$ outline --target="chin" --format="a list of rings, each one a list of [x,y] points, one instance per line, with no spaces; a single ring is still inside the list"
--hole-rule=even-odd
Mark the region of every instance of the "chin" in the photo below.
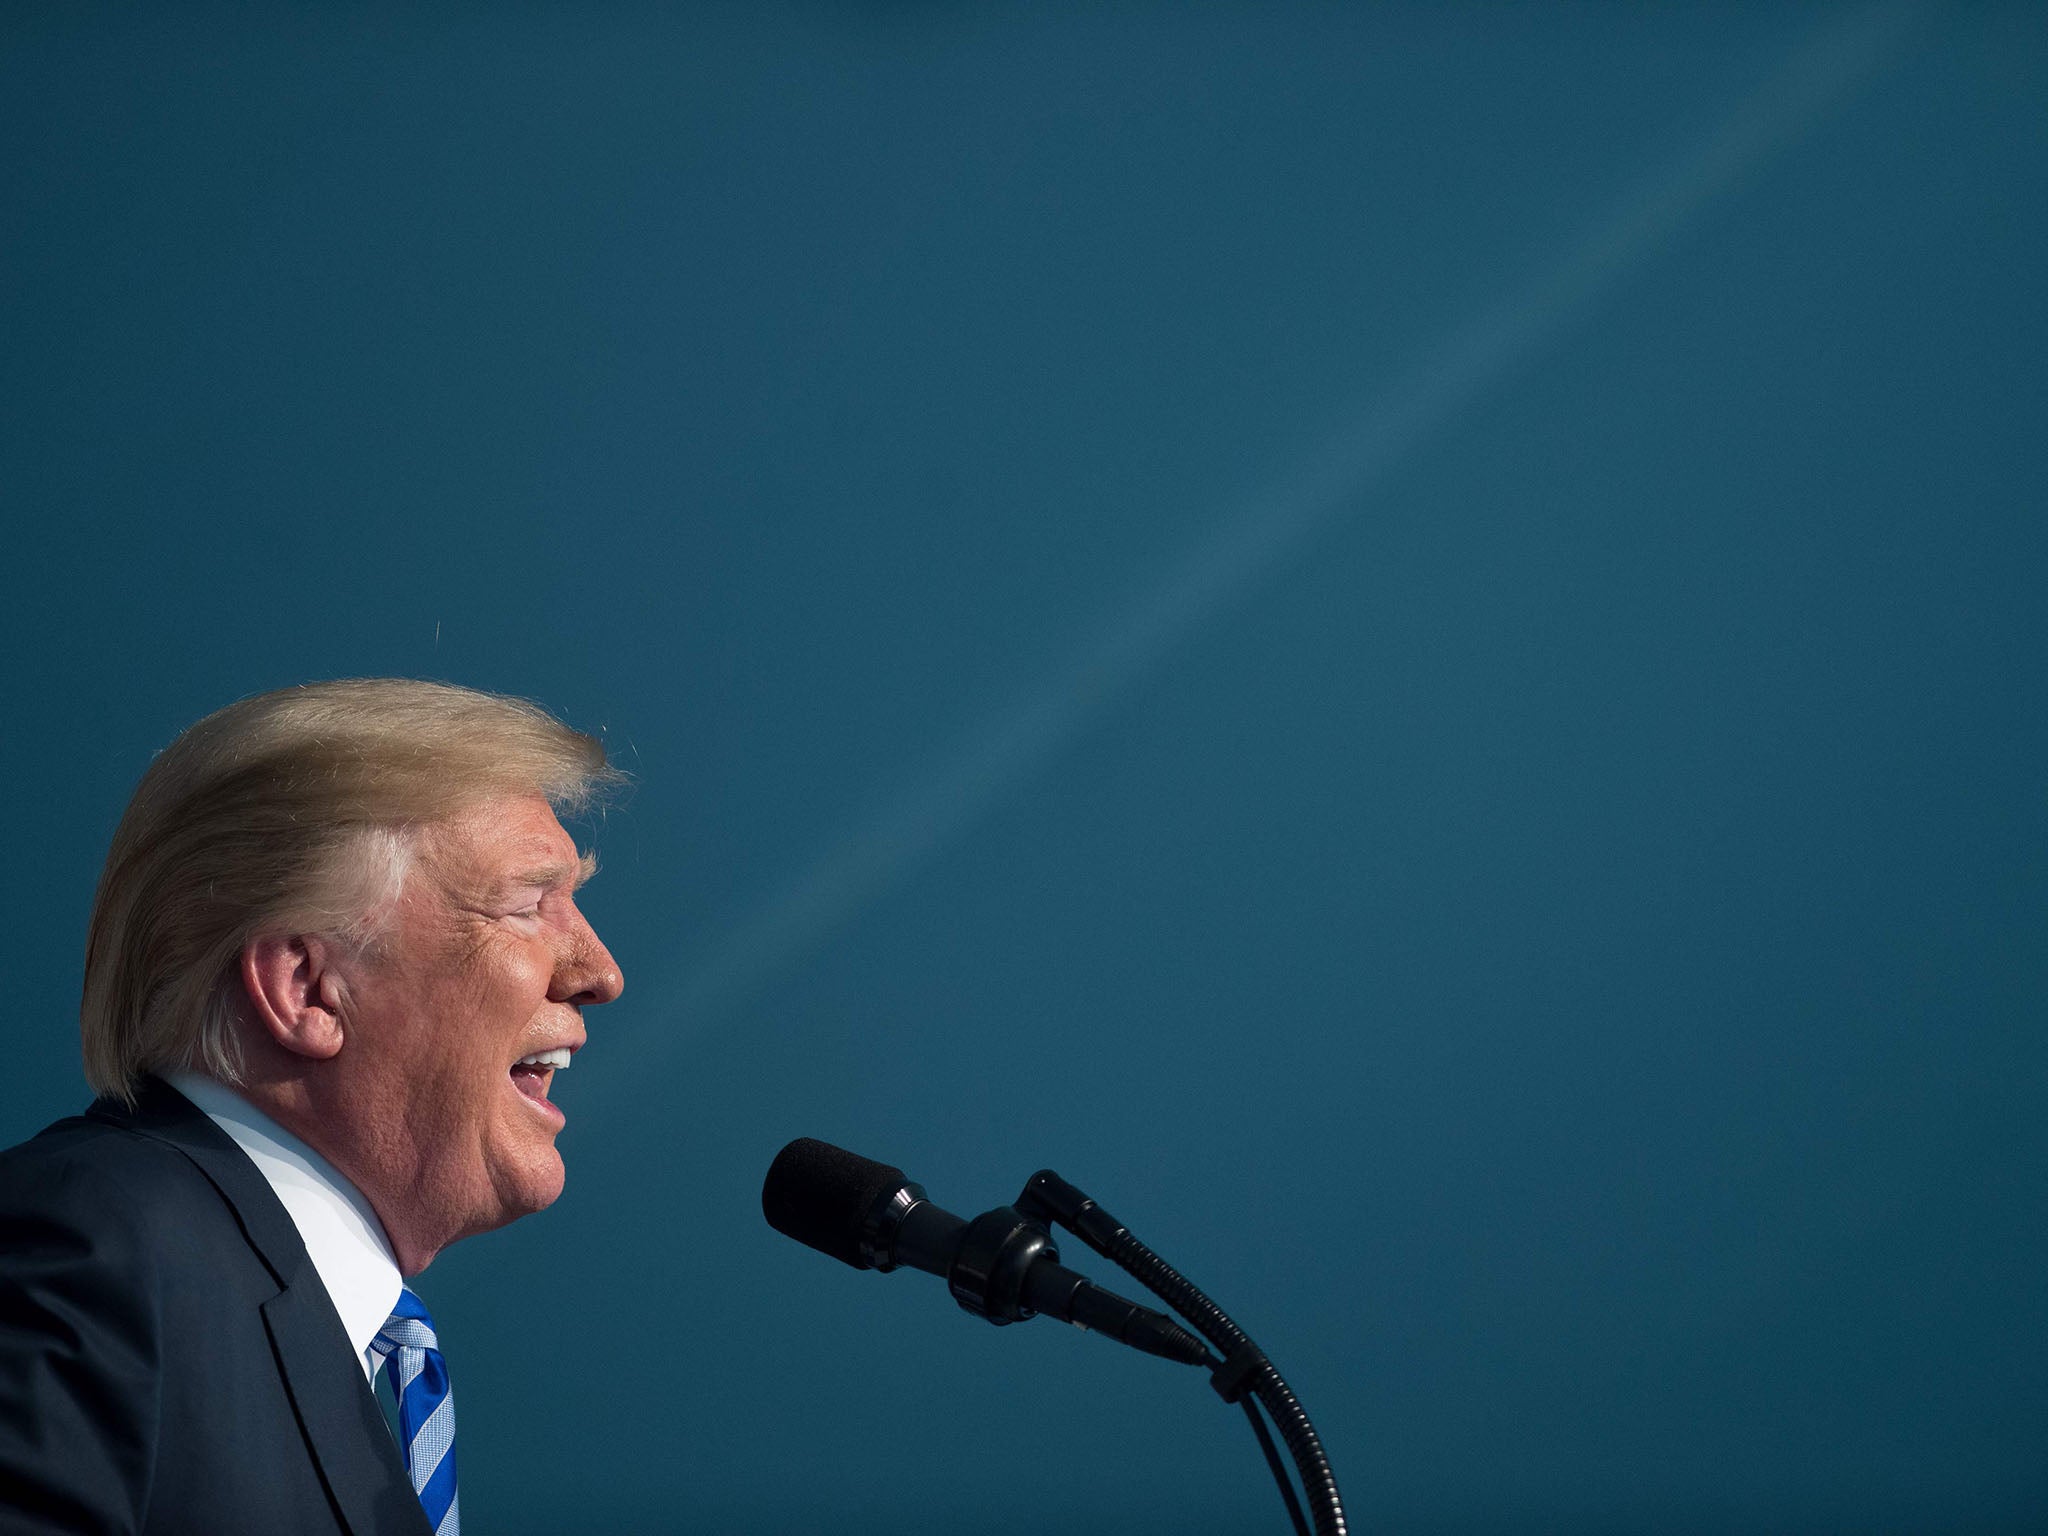
[[[507,1176],[496,1182],[497,1210],[488,1228],[501,1227],[520,1218],[543,1210],[559,1199],[565,1184],[565,1169],[561,1158],[550,1148],[545,1156],[535,1158],[515,1169],[507,1170]]]
[[[566,1183],[566,1170],[562,1158],[550,1148],[548,1155],[541,1165],[533,1170],[523,1184],[522,1193],[528,1197],[523,1210],[518,1214],[531,1214],[551,1206],[561,1195]]]

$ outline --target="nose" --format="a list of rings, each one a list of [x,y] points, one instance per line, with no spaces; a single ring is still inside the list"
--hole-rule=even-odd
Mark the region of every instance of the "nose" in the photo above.
[[[616,961],[595,931],[579,912],[576,924],[558,958],[549,995],[551,1000],[580,1006],[603,1004],[615,1000],[623,992],[623,976]]]

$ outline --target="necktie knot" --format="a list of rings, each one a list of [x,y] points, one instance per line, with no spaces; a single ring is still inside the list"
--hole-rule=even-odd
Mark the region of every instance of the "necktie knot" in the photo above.
[[[455,1424],[452,1391],[430,1314],[416,1293],[404,1286],[396,1306],[375,1339],[373,1347],[383,1355],[382,1371],[389,1381],[397,1404],[400,1440],[404,1448],[409,1478],[437,1536],[459,1536],[459,1513],[456,1491]]]

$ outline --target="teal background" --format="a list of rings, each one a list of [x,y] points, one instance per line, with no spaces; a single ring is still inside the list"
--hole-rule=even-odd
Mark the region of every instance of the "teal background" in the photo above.
[[[2048,455],[2043,455],[2048,33],[2035,6],[892,5],[9,8],[0,24],[0,475],[8,548],[0,769],[17,805],[0,961],[15,1020],[0,1140],[80,1106],[74,1015],[82,934],[105,841],[151,752],[221,702],[316,676],[409,673],[531,695],[606,739],[638,788],[591,833],[606,865],[587,902],[629,978],[566,1080],[568,1194],[548,1213],[451,1251],[424,1278],[463,1396],[463,1501],[472,1531],[1280,1531],[1285,1523],[1248,1432],[1197,1377],[1048,1324],[989,1330],[922,1277],[855,1275],[770,1233],[756,1197],[774,1150],[807,1133],[901,1164],[958,1212],[999,1204],[1048,1163],[1083,1185],[1232,1309],[1286,1370],[1324,1433],[1357,1528],[1421,1532],[2016,1531],[2048,1524],[2048,1221],[2048,942]]]

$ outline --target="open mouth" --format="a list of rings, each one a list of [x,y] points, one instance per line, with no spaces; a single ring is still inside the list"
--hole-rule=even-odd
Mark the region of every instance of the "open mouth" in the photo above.
[[[557,1048],[524,1056],[510,1068],[510,1076],[514,1086],[522,1095],[554,1116],[560,1116],[560,1110],[549,1102],[548,1096],[555,1071],[570,1066],[571,1052],[566,1048]]]

